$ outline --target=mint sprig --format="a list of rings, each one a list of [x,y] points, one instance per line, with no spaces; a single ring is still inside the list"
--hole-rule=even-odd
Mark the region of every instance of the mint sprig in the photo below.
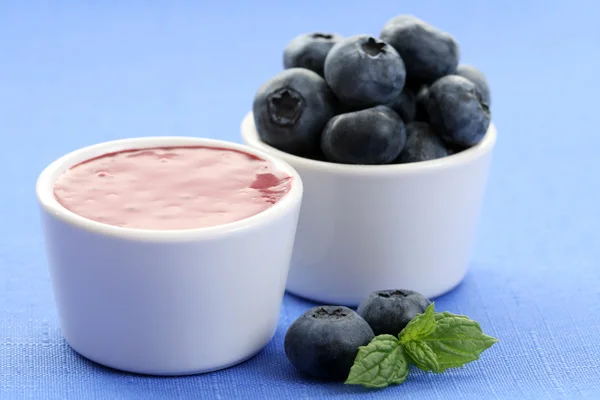
[[[403,383],[409,374],[409,363],[426,372],[442,373],[450,368],[460,367],[479,358],[480,354],[499,340],[484,334],[479,324],[465,316],[453,314],[448,312],[436,312],[432,302],[423,314],[419,314],[398,334],[398,338],[391,335],[378,335],[366,346],[360,347],[345,384],[357,384],[372,388],[380,388]]]

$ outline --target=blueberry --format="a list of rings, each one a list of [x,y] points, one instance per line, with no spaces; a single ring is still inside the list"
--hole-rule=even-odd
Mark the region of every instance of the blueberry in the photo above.
[[[465,78],[469,80],[475,84],[481,93],[483,101],[489,106],[491,105],[491,98],[490,87],[486,77],[480,70],[473,66],[468,65],[464,64],[459,64],[456,70],[456,74]]]
[[[285,69],[293,68],[297,67],[311,70],[324,77],[324,67],[325,59],[330,49],[338,42],[344,38],[342,36],[334,33],[307,33],[296,37],[289,42],[284,51],[283,58],[283,64]]]
[[[411,15],[399,15],[388,21],[382,30],[380,38],[395,48],[402,58],[406,66],[407,80],[428,84],[444,76],[455,72],[459,59],[459,48],[455,39],[450,35]]]
[[[260,139],[264,142],[280,150],[297,155],[311,154],[319,150],[321,133],[328,120],[335,114],[336,100],[334,95],[323,78],[313,71],[301,68],[291,68],[281,72],[262,85],[256,93],[253,104],[254,119]]]
[[[385,290],[372,293],[363,300],[358,308],[357,313],[365,319],[371,327],[376,335],[385,334],[398,335],[405,326],[418,314],[423,313],[430,304],[429,300],[419,293],[411,290]]]
[[[388,106],[398,113],[404,123],[408,123],[414,121],[416,116],[416,97],[414,93],[411,89],[405,87],[399,96],[392,101]]]
[[[403,61],[393,47],[378,39],[365,35],[357,35],[342,40],[331,49],[325,61],[325,79],[339,99],[353,109],[367,108],[373,106],[387,104],[400,95],[404,86],[406,73]]]
[[[429,121],[438,135],[450,143],[465,146],[471,146],[477,144],[484,136],[490,124],[490,111],[475,84],[465,78],[455,75],[448,75],[438,80],[430,87],[426,105]]]
[[[406,125],[407,137],[405,146],[397,160],[398,163],[408,163],[424,161],[446,157],[448,153],[445,142],[440,137],[436,135],[431,126],[425,122],[414,122]]]
[[[321,146],[323,153],[328,161],[347,164],[385,164],[393,162],[398,156],[405,145],[406,137],[405,125],[397,113],[385,106],[378,106],[371,108],[339,115],[332,118],[323,130]]]
[[[426,102],[429,92],[428,86],[422,86],[420,90],[417,94],[415,100],[415,121],[422,121],[427,122],[428,118],[426,106]]]
[[[352,365],[358,351],[358,347],[366,345],[374,338],[374,334],[368,323],[355,312],[347,307],[339,306],[319,306],[310,309],[292,323],[285,336],[284,343],[284,350],[289,360],[298,370],[312,377],[330,380],[343,380],[347,378]]]

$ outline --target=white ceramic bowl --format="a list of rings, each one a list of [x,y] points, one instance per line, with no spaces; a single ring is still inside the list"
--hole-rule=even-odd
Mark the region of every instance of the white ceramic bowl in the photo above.
[[[55,161],[40,174],[36,189],[41,212],[52,282],[64,337],[74,350],[95,362],[118,369],[142,374],[177,375],[207,372],[231,366],[249,358],[261,350],[271,339],[276,329],[289,266],[304,185],[296,171],[286,163],[263,152],[238,144],[208,139],[177,137],[153,137],[128,139],[103,143],[75,151]],[[200,145],[241,150],[270,161],[280,170],[293,177],[291,189],[278,203],[259,214],[233,223],[200,229],[167,231],[131,229],[102,224],[77,215],[62,207],[53,196],[53,184],[62,172],[80,162],[110,152],[147,147]]]
[[[244,118],[241,127],[242,138],[245,143],[286,161],[296,169],[302,178],[305,189],[287,286],[289,292],[322,303],[356,306],[369,292],[385,289],[409,289],[419,291],[431,299],[449,291],[461,282],[467,271],[476,235],[476,230],[496,137],[496,129],[492,124],[483,140],[475,147],[445,158],[410,164],[375,166],[344,165],[318,161],[297,157],[271,147],[260,140],[251,113]]]

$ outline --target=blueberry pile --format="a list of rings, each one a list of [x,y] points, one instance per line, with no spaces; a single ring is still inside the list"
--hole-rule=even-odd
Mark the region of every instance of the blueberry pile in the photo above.
[[[363,300],[356,311],[342,306],[319,306],[311,308],[291,324],[284,339],[284,350],[289,360],[300,372],[312,377],[325,380],[344,380],[348,375],[360,346],[366,346],[375,336],[384,334],[397,335],[418,314],[424,313],[431,302],[421,294],[410,290],[383,290],[374,292]]]
[[[335,33],[308,33],[296,37],[286,46],[283,56],[284,70],[263,84],[256,93],[253,104],[253,115],[259,136],[262,141],[282,151],[303,157],[337,163],[369,165],[419,162],[444,157],[474,146],[483,138],[490,124],[490,88],[485,76],[477,68],[459,63],[459,46],[452,36],[411,15],[400,15],[386,22],[379,36],[357,35],[345,38]]]

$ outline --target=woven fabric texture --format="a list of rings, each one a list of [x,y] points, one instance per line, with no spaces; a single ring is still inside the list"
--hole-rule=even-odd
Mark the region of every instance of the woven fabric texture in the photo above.
[[[600,136],[597,125],[600,59],[599,2],[534,2],[426,1],[406,3],[384,0],[373,3],[350,0],[342,2],[209,1],[49,2],[35,1],[0,3],[0,399],[112,399],[384,399],[600,399],[600,188],[597,165]],[[74,353],[62,338],[51,290],[34,191],[36,176],[52,160],[73,149],[102,141],[140,135],[195,135],[239,141],[239,125],[258,86],[281,69],[282,48],[298,33],[326,30],[343,34],[378,33],[386,20],[399,13],[412,13],[452,33],[461,45],[462,59],[483,69],[492,84],[492,112],[499,136],[471,269],[463,284],[450,293],[435,300],[437,309],[465,314],[480,322],[485,332],[501,339],[476,362],[441,375],[413,372],[403,385],[378,391],[306,380],[291,367],[283,352],[283,337],[289,324],[313,304],[286,294],[276,335],[263,352],[241,365],[211,374],[179,378],[158,378],[125,374],[95,365]]]

